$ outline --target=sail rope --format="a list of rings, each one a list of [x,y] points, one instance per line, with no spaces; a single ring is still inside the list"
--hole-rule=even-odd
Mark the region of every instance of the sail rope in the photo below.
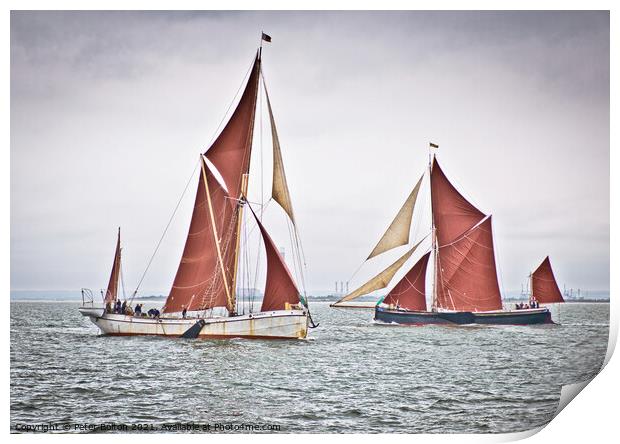
[[[129,304],[132,303],[152,263],[154,258],[157,253],[166,234],[187,191],[194,175],[199,164],[199,160],[195,165],[193,170],[180,196],[158,242],[155,249],[152,254],[142,275],[130,299]]]
[[[290,242],[293,255],[293,263],[295,270],[296,279],[301,283],[304,298],[307,303],[307,298],[305,280],[305,272],[307,272],[307,263],[305,253],[299,232],[298,221],[292,221],[289,216],[286,210],[287,216],[286,216]],[[269,104],[269,101],[267,93],[266,80],[261,66],[260,74],[262,79],[263,88]],[[262,107],[261,109],[261,175],[262,173]],[[269,118],[274,118],[271,114]],[[261,187],[262,185],[262,177],[261,179]],[[269,199],[269,203],[273,197]]]
[[[424,201],[419,202],[418,204],[417,199],[425,199],[427,195],[423,192],[421,197],[419,192],[416,198],[416,205],[413,210],[415,213],[416,208],[421,208],[418,211],[418,218],[414,217],[415,214],[412,212],[413,229],[410,228],[410,233],[413,233],[412,241],[411,241],[406,245],[410,245],[415,242],[418,238],[419,233],[421,228],[421,222],[423,219]],[[357,268],[349,278],[347,282],[352,281],[353,279],[368,261],[366,258]],[[430,185],[430,175],[429,177],[429,187]],[[425,238],[429,235],[427,234],[423,237]],[[426,170],[423,177],[423,179],[426,174]]]
[[[506,295],[506,292],[504,287],[504,283],[502,270],[500,256],[497,244],[495,244],[493,249],[495,254],[496,258],[494,258],[497,266],[497,270],[499,273],[499,281],[501,288],[501,290],[502,294]],[[500,294],[500,298],[502,302],[502,308],[504,308],[504,300],[503,298]]]
[[[227,120],[228,114],[233,104],[235,103],[240,91],[245,84],[251,70],[254,64],[254,60],[253,59],[245,74],[236,92],[228,106],[221,120],[215,130],[211,138],[211,142],[207,145],[210,146],[215,142],[223,123]]]
[[[125,300],[127,299],[126,296],[124,280],[124,276],[123,269],[122,265],[121,254],[119,254],[119,266],[120,278],[123,295],[123,299]],[[122,248],[121,251],[122,253]]]

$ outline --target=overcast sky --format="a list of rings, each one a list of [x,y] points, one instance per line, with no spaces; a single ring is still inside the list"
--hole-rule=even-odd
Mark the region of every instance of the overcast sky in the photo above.
[[[310,291],[332,290],[335,280],[347,280],[368,254],[428,164],[428,141],[440,144],[438,158],[451,181],[484,212],[493,214],[496,249],[503,289],[518,290],[529,272],[548,254],[561,286],[595,290],[609,289],[609,15],[605,12],[368,12],[124,13],[13,12],[11,16],[11,289],[55,290],[105,287],[109,275],[117,225],[123,228],[125,282],[129,288],[136,284],[195,165],[199,154],[208,147],[247,70],[263,29],[274,38],[263,52],[263,67],[277,121],[289,183],[307,259],[307,286]],[[196,175],[144,283],[145,292],[168,293],[182,251],[195,191]],[[398,250],[363,266],[350,285],[358,284],[403,252]],[[273,205],[270,228],[277,243],[286,247],[288,236],[280,209]],[[258,179],[251,183],[254,195],[261,189]],[[264,186],[266,197],[272,185],[267,177]],[[265,163],[270,147],[265,143]]]

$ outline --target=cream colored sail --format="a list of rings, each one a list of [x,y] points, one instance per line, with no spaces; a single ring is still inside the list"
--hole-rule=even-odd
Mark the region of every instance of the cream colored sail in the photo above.
[[[413,212],[415,204],[423,177],[422,175],[409,196],[384,234],[368,257],[367,260],[372,258],[391,249],[407,244],[409,241],[409,236]]]
[[[367,294],[373,291],[387,287],[387,286],[396,273],[412,255],[424,239],[423,239],[404,254],[400,258],[363,285],[344,297],[334,304],[335,305],[352,300],[359,297]]]
[[[264,80],[263,81],[270,119],[273,147],[273,168],[272,191],[272,197],[284,210],[288,215],[294,225],[295,223],[293,209],[284,169],[280,145],[272,109]]]

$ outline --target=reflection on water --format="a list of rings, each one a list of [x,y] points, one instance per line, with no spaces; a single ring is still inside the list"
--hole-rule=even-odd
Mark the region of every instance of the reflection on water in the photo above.
[[[502,432],[526,430],[549,421],[557,406],[561,385],[591,379],[599,370],[607,348],[609,304],[567,304],[553,309],[555,321],[560,318],[562,325],[550,326],[405,327],[373,325],[371,311],[334,310],[325,303],[314,303],[313,316],[322,326],[310,332],[311,341],[262,341],[240,340],[218,341],[168,339],[145,337],[102,337],[90,322],[78,314],[76,303],[11,303],[11,308],[11,427],[18,423],[106,422],[159,424],[169,422],[224,423],[265,423],[279,425],[281,432],[439,432]]]

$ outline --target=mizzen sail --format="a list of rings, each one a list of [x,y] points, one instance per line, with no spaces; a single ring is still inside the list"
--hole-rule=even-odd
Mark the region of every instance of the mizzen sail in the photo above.
[[[430,251],[423,256],[416,263],[411,269],[394,287],[383,300],[382,302],[389,305],[393,305],[414,311],[427,311],[425,292],[425,284],[427,267],[430,255]]]
[[[435,268],[436,280],[436,306],[443,309],[462,311],[480,311],[501,310],[502,304],[497,275],[493,242],[491,216],[487,216],[465,199],[450,182],[441,169],[436,159],[433,159],[431,175],[431,195],[433,219],[436,234],[438,258]]]
[[[547,256],[535,271],[531,274],[532,284],[532,296],[540,303],[558,303],[565,302],[558,286],[551,266],[549,257]]]
[[[120,275],[121,259],[120,234],[120,226],[118,232],[114,258],[113,265],[109,281],[104,300],[105,303],[112,302],[116,300],[118,295],[118,284]]]
[[[413,211],[419,190],[423,178],[423,174],[388,228],[368,257],[367,260],[372,258],[382,253],[397,247],[408,244]]]

